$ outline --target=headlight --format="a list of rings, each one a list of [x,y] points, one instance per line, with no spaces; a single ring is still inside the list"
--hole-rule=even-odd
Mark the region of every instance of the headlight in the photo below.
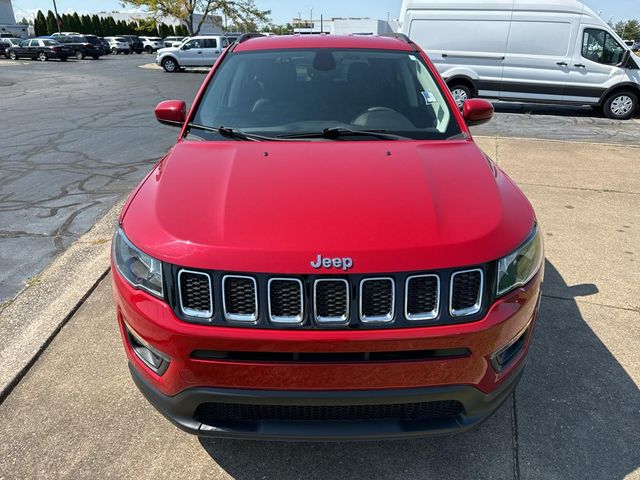
[[[163,287],[162,262],[151,257],[141,251],[132,244],[125,235],[121,228],[118,228],[114,237],[113,244],[113,255],[115,263],[119,272],[133,287],[142,289],[158,297],[163,298]]]
[[[498,261],[497,284],[497,295],[500,296],[517,287],[524,285],[530,281],[540,268],[543,256],[542,243],[539,230],[536,226],[532,233],[525,243],[514,252]]]

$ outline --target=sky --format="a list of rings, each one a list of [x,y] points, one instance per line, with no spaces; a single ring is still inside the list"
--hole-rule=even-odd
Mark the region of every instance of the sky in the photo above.
[[[383,19],[389,18],[394,19],[398,17],[402,0],[270,0],[255,0],[256,5],[263,9],[271,10],[271,17],[274,23],[286,23],[300,15],[303,19],[308,19],[313,8],[313,17],[318,19],[322,13],[325,18],[336,17],[367,17]],[[614,22],[622,19],[635,18],[640,18],[640,11],[638,7],[639,0],[581,0],[596,11],[602,11],[601,15],[607,22],[612,15]],[[102,11],[123,11],[132,10],[131,6],[123,8],[121,2],[113,0],[57,0],[57,4],[59,13],[65,13],[69,11],[77,11],[81,13],[92,13]],[[34,11],[52,9],[52,0],[13,0],[13,7],[19,21],[23,16],[32,17]]]

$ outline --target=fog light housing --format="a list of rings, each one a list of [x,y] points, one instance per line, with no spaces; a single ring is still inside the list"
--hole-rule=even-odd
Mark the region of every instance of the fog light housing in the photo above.
[[[130,345],[136,357],[155,373],[161,376],[165,373],[169,366],[170,360],[168,356],[153,347],[132,329],[128,324],[124,323],[127,336]]]
[[[490,357],[492,366],[497,373],[504,371],[520,353],[524,346],[531,330],[531,325],[529,325],[508,343]]]

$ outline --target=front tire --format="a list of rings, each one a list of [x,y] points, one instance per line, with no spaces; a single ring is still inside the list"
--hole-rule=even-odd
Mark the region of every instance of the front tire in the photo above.
[[[166,72],[173,73],[178,71],[180,67],[179,66],[178,62],[174,59],[170,57],[169,58],[165,58],[162,62],[162,66]]]
[[[111,54],[116,55],[118,54],[118,52],[117,48],[113,47],[112,49],[111,47]]]
[[[14,51],[11,51],[9,54],[9,58],[12,60],[18,60],[19,57],[18,56]]]
[[[85,56],[84,55],[82,51],[78,50],[75,53],[75,58],[78,60],[83,60]]]
[[[45,52],[39,52],[37,56],[37,59],[42,62],[46,62],[48,59]]]
[[[631,118],[638,108],[638,96],[636,93],[629,91],[621,91],[613,94],[608,97],[604,104],[604,113],[608,118],[620,120],[626,120]]]
[[[98,55],[94,55],[91,57],[95,60],[97,60],[101,57]]]
[[[147,54],[152,54],[153,52],[153,48],[149,46],[147,46],[146,45],[145,50]]]
[[[450,86],[450,90],[458,108],[462,108],[466,100],[473,98],[472,90],[468,86],[461,84],[453,84]]]

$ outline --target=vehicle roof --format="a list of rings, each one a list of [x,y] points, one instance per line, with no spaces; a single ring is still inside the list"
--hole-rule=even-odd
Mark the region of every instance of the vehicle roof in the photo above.
[[[412,45],[402,40],[391,37],[385,37],[370,35],[293,35],[256,37],[246,40],[235,47],[235,52],[245,51],[279,49],[304,48],[331,48],[364,49],[400,50],[411,51],[415,49]]]

